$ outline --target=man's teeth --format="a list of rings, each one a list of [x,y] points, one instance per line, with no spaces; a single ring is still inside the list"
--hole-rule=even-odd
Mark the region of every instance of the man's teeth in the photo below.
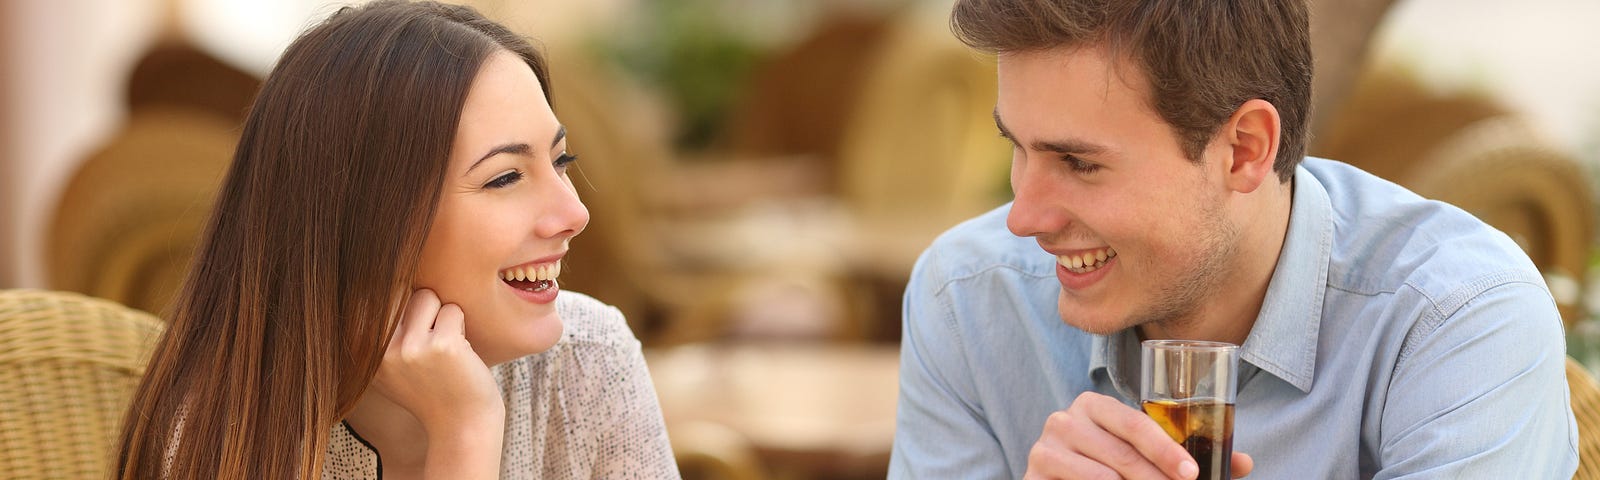
[[[516,267],[499,272],[500,276],[507,281],[533,281],[554,280],[560,275],[560,262],[548,264],[530,267]]]
[[[1058,264],[1075,273],[1088,273],[1103,267],[1108,259],[1116,257],[1117,253],[1114,249],[1108,247],[1092,251],[1073,255],[1064,255],[1058,256]]]

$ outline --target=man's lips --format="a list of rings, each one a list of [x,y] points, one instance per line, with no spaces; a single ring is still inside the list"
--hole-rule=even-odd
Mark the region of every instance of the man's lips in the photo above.
[[[1046,250],[1056,256],[1058,265],[1073,273],[1082,274],[1088,273],[1104,266],[1117,256],[1117,252],[1112,248],[1108,246],[1087,249],[1067,250],[1048,249]]]

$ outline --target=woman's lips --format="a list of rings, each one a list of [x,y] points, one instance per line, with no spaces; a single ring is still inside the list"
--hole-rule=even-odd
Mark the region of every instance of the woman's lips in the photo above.
[[[550,256],[499,271],[498,275],[502,283],[511,288],[516,295],[528,301],[544,304],[553,301],[559,291],[557,279],[561,272],[560,260],[564,253]]]
[[[532,281],[524,280],[502,280],[502,284],[511,290],[513,294],[524,300],[539,304],[548,304],[554,301],[560,290],[558,282],[553,279]]]

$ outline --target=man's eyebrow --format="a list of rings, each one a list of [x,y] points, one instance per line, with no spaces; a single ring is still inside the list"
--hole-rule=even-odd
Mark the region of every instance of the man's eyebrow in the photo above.
[[[1066,154],[1089,155],[1102,153],[1108,150],[1106,147],[1100,145],[1082,141],[1066,139],[1068,140],[1055,140],[1051,141],[1039,140],[1031,143],[1030,147],[1035,150],[1055,153]]]
[[[1104,153],[1110,149],[1101,145],[1085,141],[1068,139],[1060,140],[1037,140],[1032,142],[1027,146],[1033,150],[1065,154],[1077,154],[1084,155]],[[1016,145],[1021,145],[1005,126],[996,108],[992,115],[1001,136]]]
[[[1011,141],[1013,143],[1017,143],[1005,126],[998,111],[998,107],[996,107],[992,113],[995,125],[1001,137]]]

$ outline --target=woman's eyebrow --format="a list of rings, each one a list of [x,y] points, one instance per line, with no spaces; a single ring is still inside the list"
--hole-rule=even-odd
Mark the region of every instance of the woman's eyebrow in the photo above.
[[[502,153],[508,153],[522,155],[527,155],[531,154],[531,147],[525,143],[510,143],[497,146],[492,149],[475,162],[467,169],[468,174],[480,164],[489,158]],[[566,129],[564,125],[558,127],[558,129],[551,143],[550,148],[555,148],[566,136]]]
[[[527,155],[531,153],[531,147],[525,143],[510,143],[497,146],[492,149],[475,162],[468,168],[467,173],[469,173],[487,159],[499,154],[505,153],[509,153],[521,155]]]

